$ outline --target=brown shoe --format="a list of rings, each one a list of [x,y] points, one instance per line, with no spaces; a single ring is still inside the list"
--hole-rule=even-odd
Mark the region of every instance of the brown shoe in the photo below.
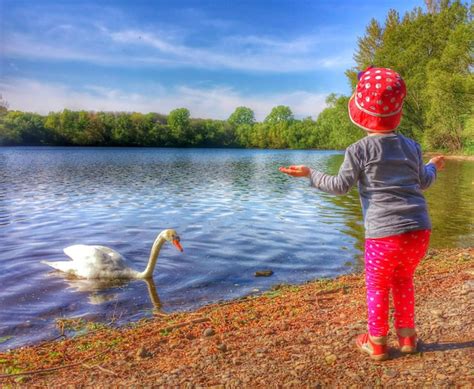
[[[400,349],[402,353],[417,353],[417,336],[414,328],[401,328],[397,330],[397,333]]]

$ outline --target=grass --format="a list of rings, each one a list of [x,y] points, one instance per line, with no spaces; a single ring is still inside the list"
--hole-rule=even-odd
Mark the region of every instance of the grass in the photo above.
[[[4,343],[14,337],[12,336],[3,336],[5,337],[0,337],[0,343]]]

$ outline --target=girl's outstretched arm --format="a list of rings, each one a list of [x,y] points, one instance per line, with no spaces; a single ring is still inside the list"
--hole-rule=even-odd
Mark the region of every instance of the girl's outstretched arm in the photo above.
[[[314,169],[311,169],[303,165],[285,167],[281,167],[278,169],[282,172],[295,177],[309,177],[311,185],[312,186],[322,191],[333,194],[340,195],[346,194],[357,181],[361,170],[361,161],[356,155],[354,148],[349,147],[346,151],[344,161],[340,168],[339,173],[335,176],[329,175]]]
[[[423,190],[428,189],[434,182],[436,180],[437,172],[444,169],[445,163],[444,156],[437,156],[433,158],[425,165],[422,158],[421,148],[417,145],[419,156],[419,170],[420,188]]]

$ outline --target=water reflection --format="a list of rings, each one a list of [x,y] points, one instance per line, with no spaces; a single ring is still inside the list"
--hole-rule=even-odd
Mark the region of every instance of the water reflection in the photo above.
[[[153,279],[127,280],[122,279],[110,280],[85,279],[71,278],[66,277],[65,279],[70,289],[75,292],[87,294],[89,303],[93,305],[98,305],[117,300],[121,288],[122,289],[131,282],[142,282],[146,284],[150,302],[154,310],[159,311],[162,305],[158,295],[155,283]],[[57,272],[53,272],[55,276],[62,276]]]

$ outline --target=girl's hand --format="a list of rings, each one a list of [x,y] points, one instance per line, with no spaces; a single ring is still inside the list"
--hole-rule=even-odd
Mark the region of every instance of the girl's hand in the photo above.
[[[309,177],[310,173],[310,169],[307,167],[303,165],[291,165],[293,166],[285,167],[280,167],[279,170],[283,173],[290,175],[294,177]]]
[[[445,165],[445,157],[441,155],[442,156],[436,156],[429,160],[429,164],[430,163],[434,164],[437,170],[440,171],[444,169]]]

